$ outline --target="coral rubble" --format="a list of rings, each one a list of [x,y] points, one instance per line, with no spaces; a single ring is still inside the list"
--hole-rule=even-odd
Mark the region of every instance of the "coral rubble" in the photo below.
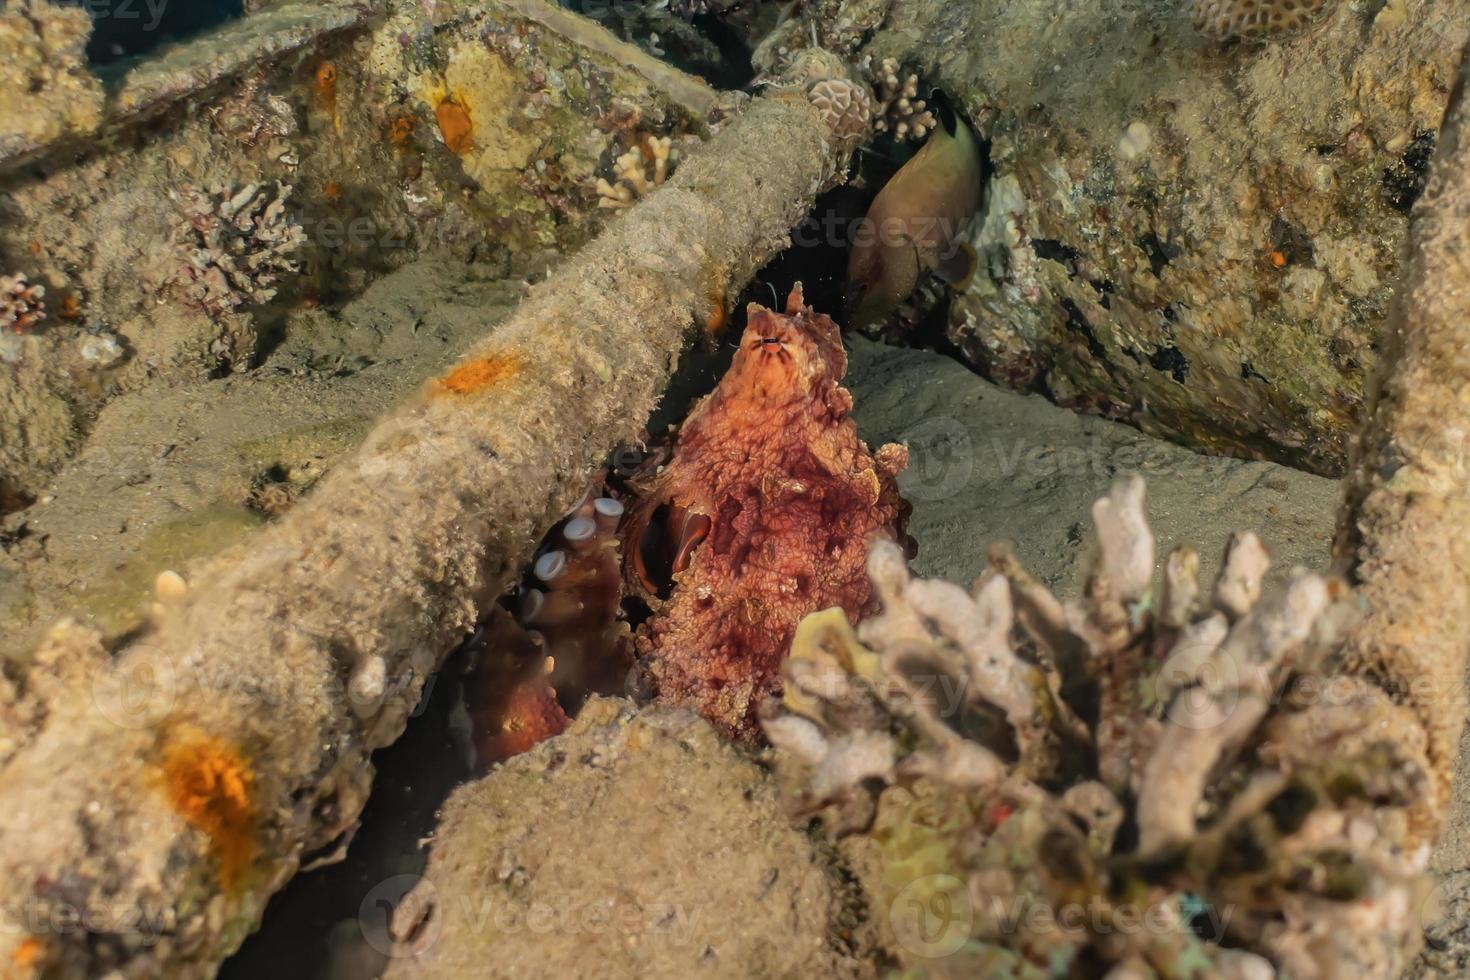
[[[670,459],[650,479],[624,524],[625,554],[640,556],[633,582],[654,611],[639,630],[637,646],[660,698],[693,706],[727,732],[745,739],[755,737],[757,706],[778,684],[778,671],[797,623],[804,614],[835,604],[855,619],[872,607],[863,561],[870,537],[901,535],[904,510],[894,480],[907,464],[907,450],[892,444],[870,454],[849,417],[851,396],[839,383],[847,364],[836,323],[804,305],[799,285],[789,296],[785,315],[753,305],[739,351],[720,385],[694,408],[680,431]],[[649,559],[650,550],[661,554],[661,564]]]
[[[1262,594],[1265,553],[1253,535],[1237,535],[1213,590],[1197,583],[1193,551],[1176,549],[1154,583],[1154,539],[1144,517],[1142,479],[1124,478],[1094,508],[1096,555],[1083,598],[1063,603],[1029,576],[1004,546],[991,550],[991,568],[970,591],[947,582],[912,579],[891,542],[875,545],[868,566],[884,612],[853,630],[844,616],[820,613],[802,623],[785,669],[785,694],[762,712],[801,811],[826,811],[839,832],[869,831],[884,856],[880,903],[890,903],[893,938],[915,958],[943,956],[945,975],[1040,959],[1060,969],[1116,967],[1129,976],[1176,975],[1182,961],[1208,965],[1226,976],[1269,975],[1268,958],[1292,977],[1391,976],[1413,952],[1428,890],[1421,876],[1428,853],[1409,835],[1410,815],[1431,793],[1431,771],[1418,721],[1368,680],[1334,673],[1332,656],[1357,613],[1342,582],[1299,571],[1278,591]],[[901,901],[954,903],[939,944],[918,942]]]

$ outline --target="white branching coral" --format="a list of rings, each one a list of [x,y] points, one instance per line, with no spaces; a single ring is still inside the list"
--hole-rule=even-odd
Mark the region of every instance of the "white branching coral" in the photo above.
[[[0,329],[19,334],[26,333],[45,317],[44,287],[38,284],[32,284],[24,274],[18,273],[12,275],[0,276]]]
[[[1221,41],[1237,37],[1250,40],[1267,40],[1296,33],[1308,27],[1334,5],[1335,0],[1194,0],[1194,22],[1196,29],[1207,37]]]
[[[613,165],[613,183],[604,178],[598,178],[596,184],[600,207],[607,209],[626,209],[666,180],[671,173],[679,152],[672,147],[670,137],[649,137],[643,139],[630,150],[616,158]]]
[[[837,833],[868,831],[884,859],[884,901],[964,903],[965,929],[953,947],[953,974],[990,975],[1029,960],[1129,976],[1178,975],[1185,960],[1235,976],[1345,977],[1396,976],[1415,948],[1427,892],[1424,849],[1411,841],[1411,813],[1430,794],[1431,772],[1418,720],[1367,680],[1334,674],[1334,657],[1354,615],[1348,589],[1338,580],[1297,570],[1279,590],[1262,590],[1266,553],[1255,535],[1237,535],[1214,589],[1200,588],[1194,553],[1177,549],[1154,584],[1154,541],[1144,517],[1142,479],[1125,477],[1092,510],[1098,544],[1083,598],[1063,603],[1028,575],[1005,546],[991,549],[990,568],[973,589],[910,577],[898,546],[880,542],[871,552],[869,572],[884,612],[853,630],[839,610],[808,617],[795,636],[781,701],[765,705],[763,723],[800,813],[824,813]],[[1119,927],[1125,916],[1148,927]]]
[[[185,303],[217,318],[242,306],[266,303],[276,296],[279,282],[299,271],[295,255],[307,240],[306,232],[288,213],[286,203],[292,190],[289,185],[251,183],[235,192],[219,185],[206,192],[194,187],[184,187],[172,194],[184,217],[179,241],[185,259],[173,281]]]
[[[872,117],[871,99],[863,86],[843,78],[829,78],[815,83],[808,92],[808,99],[820,112],[828,126],[839,139],[854,140],[862,138],[868,131]]]
[[[889,132],[899,141],[923,139],[936,126],[936,119],[923,99],[918,98],[918,77],[914,73],[902,77],[898,61],[886,57],[874,69],[870,59],[865,59],[866,66],[871,73],[878,104],[873,112],[875,130],[880,133]]]

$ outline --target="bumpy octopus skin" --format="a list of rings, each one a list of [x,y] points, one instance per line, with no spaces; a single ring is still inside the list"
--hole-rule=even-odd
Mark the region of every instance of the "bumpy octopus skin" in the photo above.
[[[646,536],[661,511],[673,580],[666,599],[658,598],[643,561],[633,561],[630,586],[643,593],[653,613],[638,631],[635,645],[659,698],[692,707],[736,739],[749,742],[760,737],[756,714],[763,699],[779,691],[779,670],[798,622],[811,612],[839,605],[852,621],[876,611],[864,565],[872,536],[902,537],[907,507],[898,494],[895,478],[909,463],[906,448],[890,444],[871,454],[850,418],[852,395],[839,384],[847,365],[837,323],[805,306],[799,283],[788,299],[785,316],[752,303],[739,350],[719,387],[695,406],[680,432],[671,455],[630,511],[623,530],[625,556],[647,555]]]

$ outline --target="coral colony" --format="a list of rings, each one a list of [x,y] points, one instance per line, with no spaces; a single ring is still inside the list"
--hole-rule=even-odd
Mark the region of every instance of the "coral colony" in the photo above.
[[[1421,857],[1403,853],[1403,832],[1431,777],[1421,755],[1395,748],[1394,734],[1415,728],[1405,708],[1388,708],[1370,683],[1332,678],[1328,660],[1354,615],[1344,583],[1301,571],[1276,590],[1262,589],[1268,558],[1254,534],[1237,535],[1213,589],[1201,588],[1195,552],[1185,546],[1170,554],[1157,584],[1153,536],[1144,517],[1142,479],[1124,479],[1093,508],[1098,551],[1083,598],[1064,603],[1030,576],[1006,547],[998,547],[975,589],[911,577],[895,544],[876,543],[867,564],[882,613],[852,628],[845,616],[822,612],[803,620],[783,670],[785,693],[762,712],[763,727],[795,781],[798,813],[822,812],[839,835],[871,830],[888,863],[886,899],[979,901],[973,924],[955,940],[956,968],[978,975],[1020,975],[1023,962],[1145,964],[1169,976],[1172,963],[1208,962],[1223,976],[1270,976],[1274,960],[1295,976],[1381,976],[1402,966],[1393,937],[1406,913],[1426,900]],[[1238,948],[1220,948],[1198,925],[1227,909]],[[1161,929],[1117,929],[1115,916],[1155,913]],[[1054,929],[1069,904],[1098,910],[1097,917]],[[1051,910],[1048,916],[1007,919],[1025,908]]]

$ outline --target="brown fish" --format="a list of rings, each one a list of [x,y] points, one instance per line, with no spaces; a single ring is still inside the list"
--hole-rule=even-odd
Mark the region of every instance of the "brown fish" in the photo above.
[[[940,124],[919,152],[892,177],[877,196],[854,239],[848,267],[848,307],[852,326],[867,326],[879,323],[913,291],[924,268],[933,270],[957,289],[966,286],[975,266],[975,252],[961,238],[962,229],[979,206],[983,179],[979,143],[966,124],[947,106],[940,105]]]

